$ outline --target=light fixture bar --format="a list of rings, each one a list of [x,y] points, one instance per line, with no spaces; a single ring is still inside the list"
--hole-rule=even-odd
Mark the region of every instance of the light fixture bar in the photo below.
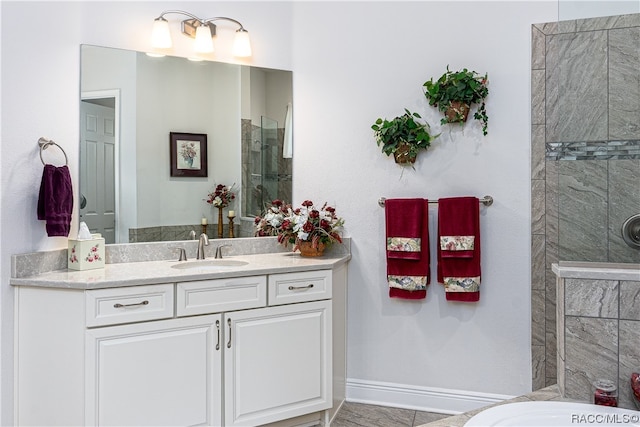
[[[196,38],[197,28],[203,24],[197,19],[190,19],[188,20],[183,20],[181,23],[181,29],[182,33],[191,38]],[[205,21],[204,25],[208,26],[210,30],[212,37],[216,35],[216,25],[211,22]]]
[[[171,38],[168,29],[168,24],[164,16],[168,14],[177,14],[186,16],[191,18],[181,21],[181,30],[184,35],[196,39],[196,50],[202,53],[213,52],[213,43],[208,43],[203,40],[203,34],[210,34],[211,40],[216,34],[216,25],[212,22],[219,21],[228,21],[234,23],[239,27],[236,31],[236,35],[233,48],[233,52],[234,56],[243,57],[252,56],[251,47],[248,32],[239,21],[232,18],[224,17],[217,17],[202,19],[190,13],[180,10],[168,10],[161,13],[159,17],[155,19],[152,41],[152,46],[155,48],[166,49],[171,47]],[[205,32],[202,27],[208,27],[209,33]],[[157,36],[159,32],[163,37]],[[207,45],[203,50],[203,45]]]

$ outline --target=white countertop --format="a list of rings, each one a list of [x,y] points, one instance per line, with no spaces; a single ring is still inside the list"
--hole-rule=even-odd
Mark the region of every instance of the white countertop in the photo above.
[[[178,269],[171,266],[185,262],[170,260],[107,264],[104,269],[98,269],[79,271],[66,269],[53,271],[32,276],[10,279],[10,284],[16,286],[28,286],[75,289],[84,290],[188,281],[269,274],[330,269],[347,262],[351,255],[326,256],[310,258],[301,257],[298,253],[287,252],[231,256],[223,258],[229,260],[241,260],[249,263],[242,266],[225,267],[218,270]],[[193,263],[198,261],[191,260],[187,262]]]

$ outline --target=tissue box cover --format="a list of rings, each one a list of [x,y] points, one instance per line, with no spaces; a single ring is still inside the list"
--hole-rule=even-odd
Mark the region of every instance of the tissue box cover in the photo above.
[[[94,238],[89,240],[79,240],[69,239],[68,244],[68,268],[74,270],[87,270],[91,269],[104,268],[105,264],[105,238]]]

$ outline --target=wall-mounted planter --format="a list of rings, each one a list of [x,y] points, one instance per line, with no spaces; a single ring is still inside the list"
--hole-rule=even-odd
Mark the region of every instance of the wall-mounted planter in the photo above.
[[[417,113],[413,113],[405,108],[405,114],[390,120],[378,118],[371,127],[374,132],[377,145],[381,146],[382,152],[388,156],[393,154],[396,163],[403,165],[413,165],[419,151],[428,149],[432,141],[440,135],[430,135],[430,128],[428,123],[418,120],[422,117]]]
[[[445,116],[448,123],[452,123],[461,122],[463,123],[467,121],[470,108],[468,104],[458,101],[452,101],[449,105],[445,112]]]
[[[487,134],[488,115],[486,111],[485,100],[488,94],[488,74],[480,75],[476,72],[464,68],[459,71],[453,72],[447,67],[447,71],[436,81],[432,78],[423,84],[424,93],[430,105],[437,107],[444,115],[441,124],[454,123],[466,123],[470,108],[474,104],[480,104],[473,117],[481,122],[483,134]]]
[[[401,165],[410,165],[414,164],[417,158],[417,152],[411,152],[411,148],[410,145],[404,142],[400,142],[396,151],[393,153],[395,162]]]

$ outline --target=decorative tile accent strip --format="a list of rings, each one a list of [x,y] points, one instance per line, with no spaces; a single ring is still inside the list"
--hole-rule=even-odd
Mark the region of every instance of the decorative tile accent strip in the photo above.
[[[623,159],[640,159],[640,140],[628,140],[626,141],[599,141],[577,142],[550,142],[546,143],[546,158],[552,160],[600,160]]]

